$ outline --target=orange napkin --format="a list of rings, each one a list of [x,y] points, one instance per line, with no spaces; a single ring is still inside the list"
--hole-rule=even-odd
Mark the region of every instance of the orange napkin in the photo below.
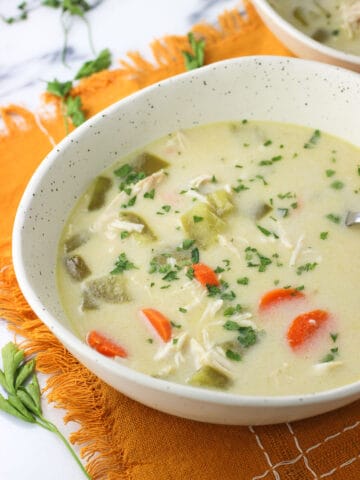
[[[65,421],[73,420],[80,424],[80,430],[71,436],[71,441],[82,446],[81,452],[87,463],[87,468],[93,479],[120,480],[257,480],[360,479],[360,403],[355,403],[338,411],[300,422],[264,427],[244,427],[203,424],[174,417],[152,410],[125,397],[105,384],[82,366],[67,352],[29,308],[16,283],[10,259],[10,238],[15,211],[21,195],[33,171],[48,152],[66,134],[59,106],[53,97],[46,97],[45,102],[55,109],[55,115],[50,116],[43,112],[34,114],[18,106],[9,106],[0,110],[8,132],[0,136],[1,187],[0,196],[2,207],[0,249],[0,316],[8,319],[9,327],[26,338],[25,346],[28,352],[37,354],[37,369],[50,375],[47,385],[48,400],[67,411]],[[88,117],[130,93],[160,80],[185,71],[181,51],[189,47],[186,37],[171,36],[152,43],[155,63],[149,63],[137,53],[130,53],[117,70],[102,72],[82,81],[71,93],[80,95]],[[206,63],[243,55],[262,54],[291,55],[263,25],[251,5],[247,4],[247,18],[242,18],[237,11],[226,12],[220,17],[218,28],[203,24],[193,27],[193,32],[206,38]]]

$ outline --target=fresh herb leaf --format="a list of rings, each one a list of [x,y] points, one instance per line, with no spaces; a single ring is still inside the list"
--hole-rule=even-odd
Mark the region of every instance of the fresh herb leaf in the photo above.
[[[170,270],[169,272],[165,274],[162,278],[162,280],[164,280],[168,282],[176,280],[180,279],[179,278],[177,275],[177,271],[173,270]]]
[[[47,82],[47,92],[57,96],[61,98],[65,98],[70,92],[72,87],[72,81],[60,82],[56,79],[52,81]]]
[[[192,52],[185,51],[181,51],[184,58],[186,70],[190,70],[198,68],[204,65],[204,58],[205,40],[203,39],[196,40],[193,33],[189,31],[188,35],[188,39]]]
[[[320,130],[315,130],[311,137],[310,138],[307,143],[304,144],[304,148],[307,149],[311,149],[315,147],[318,143],[320,139],[321,135],[321,134]]]
[[[241,361],[241,356],[240,354],[229,349],[227,349],[225,353],[227,358],[234,361]]]
[[[326,218],[332,222],[336,224],[340,224],[341,220],[341,217],[338,215],[336,215],[332,213],[331,213],[327,215],[326,214]]]
[[[336,173],[335,170],[329,169],[326,170],[326,175],[327,177],[331,177]]]
[[[196,240],[189,239],[185,239],[182,244],[182,249],[185,250],[189,249],[194,245],[195,241]]]
[[[190,280],[193,280],[194,276],[194,269],[191,267],[190,266],[187,270],[186,275]]]
[[[231,331],[237,330],[241,327],[240,326],[237,322],[231,320],[227,320],[223,326],[224,329]]]
[[[249,278],[247,277],[244,277],[237,279],[237,283],[241,285],[248,285],[249,283]]]
[[[317,262],[312,262],[314,263],[307,263],[298,267],[296,271],[297,275],[302,275],[302,273],[311,271],[315,269],[318,264]]]
[[[330,336],[333,342],[335,343],[337,340],[339,334],[337,333],[330,333]]]
[[[183,328],[182,327],[182,326],[181,324],[177,324],[172,321],[170,321],[170,322],[172,326],[173,327],[179,329]]]
[[[154,199],[155,193],[155,189],[153,189],[149,191],[144,193],[143,197],[146,198],[150,199]]]
[[[193,219],[194,223],[198,223],[202,221],[203,221],[204,218],[200,216],[195,216],[197,215],[193,216]]]
[[[238,304],[234,307],[231,306],[226,308],[223,313],[225,317],[226,316],[231,316],[235,314],[240,313],[242,312],[243,308],[240,304]]]
[[[239,342],[243,347],[247,348],[253,345],[257,342],[257,334],[255,330],[252,327],[248,326],[240,326],[238,330],[239,330],[239,335],[237,338]]]
[[[335,181],[330,184],[331,188],[336,189],[334,190],[339,190],[343,189],[345,185],[344,184],[344,183],[338,180]]]
[[[179,311],[182,313],[187,313],[187,309],[182,307],[179,307]]]
[[[129,237],[129,232],[127,231],[122,231],[120,235],[121,240],[122,239],[126,239],[125,238]]]
[[[272,140],[268,139],[270,140],[265,141],[263,144],[263,146],[269,146],[273,143]]]
[[[320,239],[325,240],[328,238],[328,233],[330,232],[325,231],[323,232],[321,232],[320,235]]]
[[[65,101],[66,113],[67,116],[71,119],[73,123],[76,127],[80,125],[85,122],[86,119],[83,111],[82,110],[82,102],[80,96],[76,96],[74,97],[68,96]]]
[[[193,264],[195,264],[199,263],[200,256],[198,248],[194,248],[191,252],[191,260]]]
[[[138,268],[130,261],[129,261],[125,253],[121,253],[115,263],[115,267],[110,273],[113,275],[123,273],[124,271]]]
[[[265,272],[268,266],[272,263],[271,259],[263,255],[255,248],[253,248],[249,246],[245,250],[245,259],[247,262],[247,266],[251,268],[255,267],[256,269],[257,267],[259,272]]]
[[[91,60],[84,63],[76,74],[75,79],[79,79],[84,78],[108,68],[111,64],[111,54],[109,49],[103,49],[99,54],[94,60]]]

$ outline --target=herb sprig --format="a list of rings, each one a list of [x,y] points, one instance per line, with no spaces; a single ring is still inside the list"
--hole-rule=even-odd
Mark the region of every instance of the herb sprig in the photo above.
[[[35,370],[35,359],[26,360],[24,351],[19,349],[13,342],[10,342],[2,348],[3,371],[0,368],[0,384],[7,393],[7,398],[0,394],[0,410],[1,410],[21,420],[38,425],[47,430],[54,433],[66,446],[86,477],[86,478],[91,479],[75,452],[67,440],[53,423],[43,417],[41,402],[41,393]]]
[[[188,34],[188,39],[192,52],[186,51],[181,51],[184,58],[185,66],[186,70],[192,70],[200,67],[204,65],[204,58],[205,40],[203,39],[196,40],[194,35],[191,31]]]

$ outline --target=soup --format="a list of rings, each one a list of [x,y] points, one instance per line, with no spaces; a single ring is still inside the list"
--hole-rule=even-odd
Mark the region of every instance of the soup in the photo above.
[[[305,2],[301,0],[269,0],[269,2],[278,13],[297,28],[315,40],[328,46],[351,54],[360,55],[360,0],[310,0]]]
[[[360,209],[360,150],[351,145],[317,130],[285,124],[242,120],[235,123],[219,123],[173,133],[128,156],[101,173],[78,202],[68,220],[60,241],[57,270],[59,290],[63,305],[76,333],[94,349],[122,364],[150,375],[175,382],[241,394],[278,395],[316,392],[359,380],[360,300],[355,287],[360,273],[359,228],[344,226],[345,212]]]

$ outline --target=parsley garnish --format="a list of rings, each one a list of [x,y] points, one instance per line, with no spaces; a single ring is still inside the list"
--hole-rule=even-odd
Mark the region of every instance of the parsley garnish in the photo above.
[[[84,63],[76,74],[75,79],[80,79],[101,71],[107,69],[111,64],[111,54],[109,49],[103,49],[99,54],[94,60],[91,60]]]
[[[162,278],[162,280],[164,280],[168,282],[176,280],[180,279],[179,278],[177,275],[177,271],[173,270],[171,270],[165,274]]]
[[[143,197],[146,198],[150,199],[154,199],[155,193],[155,189],[153,189],[149,191],[144,193]]]
[[[234,307],[231,306],[226,308],[223,313],[225,317],[226,316],[231,316],[235,314],[240,313],[242,312],[243,308],[240,304],[238,304]]]
[[[311,271],[315,269],[318,264],[317,262],[312,262],[314,263],[307,263],[298,267],[296,271],[297,275],[302,275],[302,273]]]
[[[237,193],[240,193],[242,191],[249,190],[249,187],[248,187],[244,184],[242,179],[238,179],[237,181],[239,184],[239,185],[235,187],[231,187],[233,188],[231,189]]]
[[[270,140],[265,141],[263,144],[264,147],[269,146],[273,143],[272,140],[268,139]]]
[[[177,324],[172,321],[170,321],[170,322],[173,327],[178,329],[182,328],[182,325],[181,324]]]
[[[129,261],[125,253],[121,253],[115,263],[115,267],[110,273],[113,275],[123,273],[124,271],[137,268],[133,263]]]
[[[185,250],[189,249],[194,245],[195,241],[196,240],[189,239],[185,239],[182,244],[182,249]]]
[[[245,260],[247,260],[247,266],[252,268],[253,267],[257,267],[259,272],[265,272],[267,267],[272,263],[272,260],[258,252],[258,250],[249,246],[245,250]],[[258,260],[255,263],[254,260]]]
[[[257,340],[257,334],[255,330],[252,327],[248,326],[240,326],[238,330],[239,330],[239,335],[237,338],[239,342],[243,347],[247,348],[255,344]]]
[[[193,280],[194,276],[194,269],[191,267],[189,267],[186,273],[186,276],[191,280]]]
[[[202,221],[203,221],[203,217],[199,216],[195,216],[197,215],[193,216],[193,219],[194,223],[198,223]]]
[[[186,70],[190,70],[198,68],[204,65],[204,55],[205,41],[204,39],[196,40],[193,33],[189,31],[188,35],[188,39],[192,52],[185,51],[181,51],[184,58]]]
[[[199,259],[200,259],[199,255],[199,251],[198,248],[194,248],[191,252],[191,257],[192,263],[197,264],[195,263],[199,263]]]
[[[225,356],[231,360],[236,361],[241,361],[241,356],[240,354],[233,351],[229,349],[227,349],[225,354],[227,355]]]
[[[277,239],[279,238],[277,234],[271,231],[270,231],[259,225],[256,225],[257,227],[260,231],[262,233],[266,236],[272,236]]]
[[[237,283],[241,285],[248,285],[249,283],[249,278],[247,277],[244,277],[237,279]]]
[[[129,236],[129,232],[127,231],[122,231],[120,235],[120,238],[123,239],[127,238]]]
[[[321,134],[320,130],[315,130],[311,137],[310,138],[307,143],[304,144],[304,148],[307,149],[311,149],[315,147],[318,143],[320,139],[321,135]]]
[[[279,155],[280,156],[275,156],[273,157],[269,160],[263,160],[259,162],[259,165],[262,166],[269,166],[274,164],[274,163],[279,161],[282,160],[283,157]]]
[[[344,183],[338,180],[335,181],[330,184],[331,188],[336,189],[334,190],[339,190],[343,189],[345,185],[344,184]]]
[[[328,233],[330,232],[325,231],[327,232],[323,231],[325,232],[321,232],[320,235],[320,239],[325,240],[328,238]]]
[[[326,215],[326,218],[332,222],[336,224],[339,224],[341,221],[341,217],[338,215],[332,214],[334,213],[329,213],[331,214]]]
[[[327,177],[331,177],[336,173],[335,170],[329,169],[326,170],[326,175]]]
[[[187,309],[182,307],[179,307],[179,311],[182,313],[187,313]]]

